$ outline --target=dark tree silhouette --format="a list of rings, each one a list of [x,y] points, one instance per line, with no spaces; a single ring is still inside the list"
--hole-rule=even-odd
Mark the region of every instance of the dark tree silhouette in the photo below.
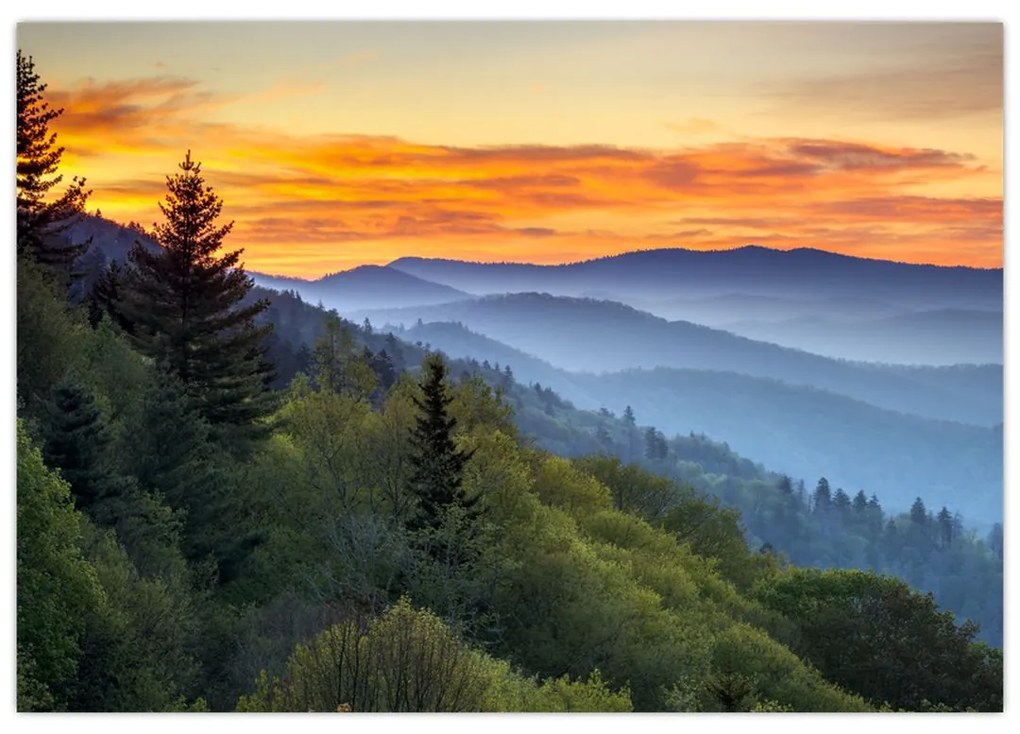
[[[154,225],[153,236],[163,248],[155,252],[136,242],[130,253],[132,266],[124,285],[121,313],[134,346],[166,367],[181,380],[200,413],[213,427],[232,426],[256,433],[255,423],[272,409],[273,399],[269,389],[273,369],[266,359],[264,339],[272,325],[255,326],[254,319],[270,305],[264,298],[244,306],[239,305],[254,285],[239,262],[243,249],[216,256],[233,223],[216,226],[223,202],[204,182],[199,163],[192,161],[189,150],[178,174],[167,178],[168,192],[165,203],[159,203],[167,222]]]
[[[49,200],[47,194],[64,178],[56,173],[65,148],[56,146],[57,134],[49,131],[49,123],[63,114],[63,109],[52,109],[42,95],[47,87],[35,71],[33,57],[24,57],[19,49],[17,56],[17,253],[30,257],[70,279],[78,275],[73,268],[75,261],[87,250],[90,243],[69,244],[63,236],[74,217],[82,212],[90,192],[85,189],[85,179],[76,177],[62,195]]]
[[[456,448],[452,435],[457,420],[450,416],[447,409],[452,399],[447,392],[446,380],[447,368],[441,356],[434,354],[427,357],[423,365],[421,384],[422,398],[415,397],[414,402],[420,411],[411,438],[413,449],[411,460],[413,471],[409,484],[410,493],[418,499],[418,514],[409,523],[413,529],[438,528],[443,522],[445,510],[454,504],[469,510],[476,504],[478,497],[468,498],[462,488],[463,469],[472,454]]]

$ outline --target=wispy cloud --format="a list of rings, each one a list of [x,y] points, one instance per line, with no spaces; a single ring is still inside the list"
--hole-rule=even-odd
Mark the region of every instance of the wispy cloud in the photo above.
[[[363,262],[383,262],[404,254],[557,261],[576,253],[586,257],[642,246],[736,247],[751,241],[783,247],[813,246],[902,259],[945,261],[963,251],[973,263],[995,265],[1002,261],[1002,198],[939,197],[924,187],[988,175],[968,152],[895,146],[872,141],[819,138],[757,138],[661,150],[594,145],[463,146],[422,144],[391,136],[343,135],[299,135],[247,125],[208,122],[208,113],[232,100],[208,92],[193,80],[160,76],[100,84],[91,80],[52,94],[52,102],[68,109],[56,126],[74,172],[88,174],[96,205],[110,217],[148,222],[157,216],[165,179],[188,148],[203,163],[207,178],[225,200],[224,216],[236,220],[233,246],[244,245],[249,268],[307,274]],[[315,89],[269,85],[263,93],[268,101]]]

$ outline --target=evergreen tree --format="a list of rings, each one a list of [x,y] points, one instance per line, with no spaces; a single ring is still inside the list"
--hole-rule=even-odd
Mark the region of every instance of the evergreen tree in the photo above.
[[[64,149],[55,145],[57,135],[49,131],[49,123],[61,115],[64,110],[50,108],[42,95],[47,87],[35,71],[33,57],[24,57],[19,49],[17,58],[17,251],[59,272],[69,279],[74,276],[73,264],[87,249],[90,243],[68,244],[62,236],[70,225],[73,217],[81,213],[90,192],[84,189],[85,180],[76,177],[64,193],[56,199],[47,200],[48,193],[62,181],[62,175],[56,174]]]
[[[635,415],[633,410],[631,406],[627,404],[623,415],[623,419],[630,427],[634,427],[636,423]]]
[[[910,512],[910,519],[913,524],[923,527],[927,525],[928,518],[926,508],[923,501],[920,497],[917,497],[911,507]]]
[[[828,512],[832,503],[830,487],[828,480],[823,476],[818,482],[813,497],[813,509],[816,514]]]
[[[420,384],[422,398],[414,397],[414,402],[419,411],[411,439],[413,450],[411,461],[413,470],[409,483],[410,493],[418,499],[419,508],[418,515],[409,523],[415,528],[437,528],[442,525],[444,512],[453,505],[470,510],[477,501],[478,497],[468,498],[462,488],[463,468],[473,452],[465,452],[457,448],[453,439],[453,431],[457,420],[448,414],[448,407],[452,400],[446,385],[446,366],[440,355],[428,355],[423,365],[423,376]]]
[[[855,512],[862,515],[868,507],[868,501],[862,489],[854,497],[852,501],[852,505]]]
[[[123,488],[123,479],[116,475],[109,460],[109,449],[112,439],[100,413],[99,407],[91,391],[69,379],[64,379],[54,387],[50,403],[49,419],[45,427],[43,455],[48,466],[60,470],[63,479],[69,483],[78,509],[89,510],[106,497],[119,494]]]
[[[111,261],[106,269],[101,273],[92,287],[87,298],[88,316],[89,322],[94,328],[98,326],[104,314],[109,314],[112,319],[119,323],[120,318],[118,308],[121,298],[124,274],[123,269],[116,261]]]
[[[271,410],[273,399],[268,386],[272,379],[272,367],[264,358],[264,339],[272,325],[256,326],[253,319],[268,307],[268,300],[259,300],[247,306],[239,305],[254,285],[239,263],[242,249],[216,257],[225,236],[231,231],[232,223],[216,226],[223,202],[204,182],[199,163],[192,161],[189,150],[178,174],[167,178],[168,192],[165,203],[159,203],[167,222],[154,225],[153,236],[163,248],[155,252],[136,242],[129,256],[133,266],[126,281],[121,311],[131,340],[138,350],[164,364],[182,381],[201,414],[213,427],[237,427],[256,434],[255,422]]]

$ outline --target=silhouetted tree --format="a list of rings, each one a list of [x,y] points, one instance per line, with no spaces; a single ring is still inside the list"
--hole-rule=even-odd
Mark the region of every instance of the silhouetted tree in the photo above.
[[[452,435],[457,420],[448,414],[448,406],[452,401],[446,386],[446,366],[441,356],[432,354],[424,361],[420,385],[422,398],[415,397],[414,402],[419,411],[411,438],[413,450],[411,461],[413,471],[409,483],[409,490],[418,500],[418,513],[409,523],[412,528],[438,528],[443,522],[445,510],[454,504],[469,510],[477,501],[477,497],[468,498],[462,487],[463,469],[471,454],[457,448]]]
[[[47,200],[47,194],[62,181],[62,175],[56,174],[64,149],[56,145],[56,133],[50,133],[49,123],[61,115],[64,110],[51,108],[42,96],[47,87],[36,73],[32,56],[24,57],[19,49],[17,58],[17,252],[53,269],[69,279],[77,275],[73,270],[74,263],[87,249],[90,243],[68,244],[62,237],[74,216],[82,213],[86,201],[91,192],[85,190],[85,179],[75,177],[65,192],[56,199]]]
[[[180,165],[181,172],[167,179],[168,192],[165,203],[159,203],[167,222],[154,225],[153,235],[162,247],[156,252],[137,242],[129,254],[133,266],[125,283],[121,313],[134,346],[166,367],[181,380],[200,413],[213,427],[226,426],[244,428],[246,433],[256,433],[255,422],[272,410],[274,400],[269,388],[273,369],[265,358],[264,336],[272,329],[271,324],[255,326],[254,318],[270,306],[264,298],[246,306],[239,305],[254,285],[239,262],[243,249],[216,255],[233,224],[217,225],[223,201],[205,184],[199,164],[191,159],[190,150]]]

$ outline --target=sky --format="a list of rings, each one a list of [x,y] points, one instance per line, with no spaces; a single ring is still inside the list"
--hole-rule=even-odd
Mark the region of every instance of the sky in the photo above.
[[[121,222],[158,222],[167,179],[189,150],[224,203],[223,219],[236,221],[226,246],[243,249],[247,269],[306,278],[410,255],[487,261],[568,262],[644,248],[724,249],[752,244],[781,248],[813,247],[847,254],[924,263],[1001,267],[1003,254],[1002,26],[994,23],[732,22],[291,22],[249,23],[22,23],[17,28],[17,45],[34,59],[51,103],[66,110],[52,126],[64,148],[63,174],[87,176],[91,210]]]

